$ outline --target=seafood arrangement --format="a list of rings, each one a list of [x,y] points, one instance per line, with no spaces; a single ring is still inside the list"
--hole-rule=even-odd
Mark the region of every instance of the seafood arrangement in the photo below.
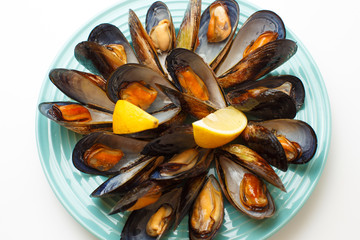
[[[292,164],[305,164],[313,158],[317,148],[317,137],[311,126],[303,121],[295,119],[297,112],[304,106],[305,92],[301,79],[292,75],[269,75],[273,70],[286,63],[297,51],[297,43],[286,38],[286,29],[280,17],[272,11],[262,10],[254,13],[239,27],[240,8],[235,0],[216,0],[202,12],[200,0],[189,0],[182,24],[174,27],[170,10],[164,2],[157,1],[149,7],[144,25],[133,10],[129,10],[130,42],[117,27],[108,23],[99,24],[89,34],[88,39],[78,43],[74,50],[74,56],[89,72],[72,69],[58,68],[50,70],[49,78],[56,87],[73,101],[39,103],[39,111],[53,121],[83,136],[73,149],[72,160],[76,169],[85,174],[100,175],[108,178],[89,195],[94,198],[116,198],[117,202],[108,213],[131,212],[122,230],[121,239],[160,239],[169,231],[175,230],[184,217],[188,216],[189,239],[213,239],[221,227],[225,215],[224,202],[228,201],[235,209],[251,218],[259,220],[272,217],[276,211],[276,205],[269,190],[269,186],[278,188],[286,196],[286,188],[275,171],[286,172]],[[245,113],[249,120],[245,129],[237,139],[227,145],[214,149],[201,148],[195,143],[191,123],[227,106],[232,106]],[[117,100],[127,100],[160,120],[158,128],[122,135],[113,133],[112,118]]]

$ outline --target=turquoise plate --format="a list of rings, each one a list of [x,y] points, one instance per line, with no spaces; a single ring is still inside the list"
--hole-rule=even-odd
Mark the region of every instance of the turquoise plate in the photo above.
[[[272,218],[260,221],[251,219],[236,211],[229,203],[225,201],[225,219],[216,239],[261,239],[268,238],[282,227],[299,211],[313,191],[320,177],[325,165],[330,143],[331,129],[331,116],[327,92],[320,73],[313,59],[302,43],[289,29],[286,37],[297,42],[298,50],[295,56],[273,73],[278,74],[292,74],[303,80],[306,92],[305,106],[297,113],[296,118],[306,121],[314,128],[318,138],[318,149],[312,161],[305,165],[291,166],[286,173],[277,171],[287,190],[286,194],[275,188],[269,187],[277,207],[277,212]],[[69,131],[49,120],[37,111],[36,122],[36,127],[38,150],[44,172],[56,196],[72,216],[89,231],[100,239],[119,239],[122,228],[129,213],[118,214],[110,216],[107,213],[116,202],[111,199],[102,200],[89,197],[90,193],[106,179],[104,177],[87,175],[80,172],[73,166],[71,157],[73,147],[82,136]],[[86,71],[76,60],[73,55],[73,51],[77,43],[86,40],[90,32],[96,25],[106,22],[111,23],[119,27],[126,37],[130,40],[128,25],[128,9],[133,9],[144,23],[147,10],[151,3],[140,0],[133,0],[120,3],[96,17],[85,26],[74,36],[70,40],[61,51],[50,68],[66,68]],[[43,83],[38,102],[69,100],[49,80],[46,75]],[[168,0],[166,2],[172,14],[175,27],[179,27],[188,3],[188,0]],[[252,13],[260,9],[247,2],[239,1],[241,17],[240,15],[239,27]],[[188,239],[187,219],[184,219],[176,231],[168,234],[168,239]],[[202,10],[211,4],[212,0],[202,0]]]

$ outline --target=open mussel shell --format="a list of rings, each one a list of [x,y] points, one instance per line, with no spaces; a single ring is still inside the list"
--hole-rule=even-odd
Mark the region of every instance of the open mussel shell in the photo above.
[[[89,73],[74,70],[58,68],[56,69],[52,69],[49,74],[49,77],[53,84],[66,95],[70,98],[84,104],[88,104],[102,108],[112,112],[115,106],[115,104],[109,100],[105,92],[106,80],[99,76]]]
[[[208,92],[208,100],[202,100],[206,103],[212,105],[217,108],[222,108],[226,107],[226,103],[224,97],[222,89],[219,86],[214,73],[199,55],[189,50],[185,49],[177,48],[170,52],[166,59],[166,65],[167,69],[173,80],[176,87],[182,92],[189,92],[189,89],[185,89],[179,78],[178,73],[184,69],[189,68],[200,78],[204,85],[202,91]],[[195,94],[194,97],[198,98]]]
[[[219,150],[217,154],[225,154],[225,156],[244,167],[278,188],[285,192],[287,192],[281,180],[272,167],[258,154],[256,152],[245,146],[240,144],[231,144],[223,147]]]
[[[88,37],[88,41],[95,42],[101,45],[119,44],[123,46],[126,53],[128,63],[138,63],[138,60],[130,44],[127,39],[120,30],[119,28],[111,24],[107,23],[103,23],[98,25],[97,25],[91,32]]]
[[[151,114],[159,120],[159,124],[169,121],[173,118],[180,112],[180,108],[175,106],[169,98],[158,88],[157,84],[165,85],[171,88],[174,88],[172,84],[165,78],[157,72],[146,66],[138,64],[127,64],[120,67],[112,74],[107,83],[106,90],[109,99],[115,103],[120,99],[121,99],[120,94],[121,91],[126,88],[125,86],[130,83],[141,82],[141,81],[150,86],[156,91],[156,98],[146,110],[150,114]]]
[[[135,55],[131,46],[126,38],[116,26],[109,24],[100,24],[93,29],[89,36],[87,41],[84,41],[77,44],[74,50],[75,58],[86,68],[91,72],[97,75],[100,75],[107,80],[113,71],[120,66],[127,63],[138,63],[138,60]]]
[[[289,162],[293,164],[303,164],[309,162],[313,157],[316,151],[317,147],[317,137],[314,130],[309,124],[305,122],[300,120],[290,119],[275,119],[271,120],[259,122],[255,123],[268,129],[276,135],[281,135],[286,137],[287,139],[300,145],[302,151],[301,156],[293,161]]]
[[[224,215],[224,207],[223,198],[220,185],[216,178],[211,174],[206,180],[193,203],[192,208],[189,213],[189,235],[190,239],[195,240],[213,239],[217,233],[221,226],[223,221]]]
[[[202,57],[207,64],[214,70],[229,50],[233,38],[238,25],[239,17],[239,6],[237,2],[233,0],[216,0],[213,4],[219,3],[224,5],[227,11],[227,14],[229,17],[231,25],[231,31],[229,35],[223,40],[219,42],[209,42],[207,35],[209,25],[210,17],[210,9],[211,5],[203,11],[201,18],[198,36],[199,40],[199,44],[196,49],[195,52]]]
[[[226,57],[221,61],[221,63],[216,70],[218,77],[231,68],[236,64],[243,58],[243,54],[246,48],[251,42],[256,40],[259,36],[265,32],[269,31],[278,33],[278,39],[285,39],[286,34],[286,30],[283,22],[281,18],[275,13],[271,11],[266,10],[262,10],[256,12],[249,17],[239,30],[235,37]]]
[[[85,136],[75,145],[72,156],[73,163],[76,168],[80,171],[86,173],[100,175],[113,175],[127,170],[145,160],[145,156],[139,154],[147,143],[147,141],[143,141],[114,134],[112,133],[101,132],[97,132]],[[112,168],[105,171],[102,171],[89,165],[87,161],[86,153],[90,153],[89,152],[93,146],[104,146],[105,149],[116,150],[120,150],[123,154],[120,160]],[[106,159],[106,155],[104,158]]]
[[[185,179],[194,177],[208,171],[211,163],[214,158],[213,152],[208,149],[203,149],[191,148],[174,155],[170,158],[165,161],[151,174],[150,179],[158,181],[180,181]]]
[[[123,195],[135,187],[140,185],[144,182],[148,180],[151,173],[164,159],[163,157],[148,157],[143,159],[140,163],[125,171],[119,173],[109,178],[91,193],[91,197],[106,197],[110,196]]]
[[[103,109],[100,109],[90,106],[74,102],[44,102],[39,104],[38,108],[41,113],[48,118],[56,123],[69,129],[70,130],[80,134],[88,134],[92,132],[107,131],[112,133],[112,114]],[[75,105],[81,108],[86,108],[92,119],[88,121],[69,121],[65,120],[60,117],[55,113],[54,109],[58,109],[59,106],[67,106],[70,105]]]
[[[264,194],[267,199],[267,204],[260,208],[256,209],[251,209],[245,206],[242,202],[240,196],[242,192],[240,185],[242,181],[245,174],[250,172],[238,164],[226,157],[222,155],[218,155],[216,159],[216,169],[220,184],[224,194],[230,203],[238,210],[248,216],[255,219],[262,219],[271,217],[275,212],[275,205],[273,200],[268,190],[266,188]]]
[[[262,46],[257,48],[251,53],[242,59],[238,63],[218,77],[218,81],[221,86],[226,89],[242,82],[249,80],[256,80],[280,66],[287,61],[296,53],[297,49],[297,45],[294,41],[286,39],[280,39],[268,43]]]
[[[157,45],[167,45],[156,50],[160,53],[167,52],[174,48],[175,40],[175,30],[171,14],[166,4],[160,1],[157,1],[152,4],[148,10],[146,17],[145,23],[145,27],[146,31],[151,38],[152,33],[155,31],[160,22],[166,22],[167,28],[162,30],[157,33],[160,35],[165,35],[169,38],[165,39],[156,39],[161,42]],[[164,44],[161,40],[165,41]]]
[[[140,21],[135,12],[130,9],[129,12],[129,26],[133,47],[140,64],[146,65],[163,76],[167,76],[163,69],[158,56],[157,52],[153,43]]]
[[[170,191],[163,194],[158,201],[148,206],[138,210],[133,211],[128,218],[123,228],[121,235],[121,239],[126,240],[151,240],[160,239],[171,227],[174,221],[177,207],[178,208],[180,197],[182,190],[179,186]],[[158,234],[149,235],[148,232],[153,232],[146,229],[153,229],[149,226],[152,224],[156,225],[151,217],[162,208],[166,208],[170,214],[164,215],[165,219],[162,219],[166,224],[162,230]]]
[[[183,20],[180,26],[179,31],[176,38],[175,47],[178,48],[184,48],[193,51],[196,49],[197,42],[200,23],[201,13],[201,0],[190,0],[186,9]]]
[[[245,112],[259,119],[291,118],[290,119],[295,117],[297,110],[299,110],[304,103],[305,91],[301,80],[294,76],[288,75],[283,75],[279,76],[275,76],[267,77],[261,80],[255,81],[247,81],[233,87],[226,95],[228,103],[241,111]]]
[[[256,122],[252,121],[249,121],[246,127],[240,135],[240,137],[248,147],[256,152],[263,158],[271,165],[283,171],[287,171],[288,167],[288,164],[285,152],[281,144],[278,140],[276,136],[270,130],[265,127],[260,125]]]

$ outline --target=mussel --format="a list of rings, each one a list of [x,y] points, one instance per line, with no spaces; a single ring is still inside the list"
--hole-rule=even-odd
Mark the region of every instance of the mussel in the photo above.
[[[226,106],[222,90],[219,86],[217,82],[216,78],[213,72],[205,62],[198,55],[191,51],[184,49],[179,48],[172,50],[166,59],[166,64],[168,71],[172,78],[176,87],[180,91],[218,108],[222,108]]]
[[[40,103],[38,107],[40,112],[45,116],[51,120],[75,132],[82,134],[87,134],[92,132],[107,131],[112,132],[112,114],[101,109],[86,105],[74,102],[44,102]]]
[[[127,170],[143,161],[145,161],[146,157],[140,153],[144,147],[148,142],[118,135],[111,133],[101,132],[97,132],[85,136],[75,145],[72,156],[73,164],[79,170],[85,173],[101,175],[113,175]]]
[[[259,154],[247,147],[243,145],[239,144],[230,144],[223,147],[219,152],[219,154],[223,154],[230,159],[244,167],[278,188],[285,192],[287,192],[281,180],[267,161],[264,160]]]
[[[227,53],[231,44],[234,35],[237,28],[238,23],[239,19],[239,7],[237,2],[232,0],[217,0],[212,3],[209,7],[205,9],[201,16],[198,36],[199,40],[199,44],[195,50],[196,53],[202,57],[207,64],[214,70],[222,60]]]
[[[226,96],[228,103],[241,111],[245,112],[254,117],[261,119],[290,118],[294,118],[297,112],[301,107],[304,101],[305,91],[301,80],[294,76],[287,75],[275,76],[267,77],[261,80],[255,81],[248,81],[238,85],[228,92]]]
[[[220,227],[223,221],[224,215],[224,205],[220,185],[214,176],[215,175],[210,175],[204,184],[198,195],[195,200],[189,214],[189,235],[190,239],[210,239],[214,238]]]
[[[94,74],[103,76],[107,80],[109,77],[116,68],[127,63],[137,63],[138,61],[129,43],[126,38],[116,26],[109,24],[100,24],[93,29],[89,36],[87,41],[84,41],[76,45],[74,52],[75,58],[85,67]]]
[[[94,74],[73,70],[67,69],[58,68],[50,70],[49,77],[53,84],[66,95],[72,99],[84,104],[86,104],[94,106],[108,110],[109,112],[113,111],[115,104],[109,100],[106,94],[106,80],[100,76]]]
[[[216,165],[217,173],[221,187],[225,196],[232,205],[241,212],[252,218],[258,219],[269,218],[275,213],[275,204],[266,186],[262,180],[254,174],[242,167],[238,164],[223,155],[219,155],[216,159]]]
[[[281,18],[275,13],[271,11],[266,10],[262,10],[254,13],[249,17],[241,27],[235,37],[226,57],[224,58],[215,70],[218,76],[222,75],[228,70],[237,64],[243,57],[245,50],[249,46],[265,32],[272,32],[277,33],[277,39],[285,39],[286,35],[286,30],[283,22]]]
[[[163,194],[158,201],[146,207],[132,212],[128,218],[125,224],[121,234],[121,239],[126,240],[130,239],[143,240],[149,240],[160,239],[171,227],[174,221],[176,212],[179,202],[182,189],[177,187],[170,191]]]

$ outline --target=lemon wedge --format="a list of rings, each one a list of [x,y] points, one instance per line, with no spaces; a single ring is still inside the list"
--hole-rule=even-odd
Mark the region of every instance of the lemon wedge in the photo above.
[[[125,134],[138,132],[158,127],[158,123],[159,123],[158,119],[154,117],[145,111],[133,104],[125,100],[118,100],[115,106],[113,117],[113,132],[117,134]]]
[[[247,119],[244,113],[231,106],[218,110],[208,115],[204,118],[200,120],[196,121],[192,123],[193,127],[193,132],[195,141],[200,147],[207,148],[215,148],[221,146],[230,142],[240,135],[242,131],[243,131],[247,124]]]

